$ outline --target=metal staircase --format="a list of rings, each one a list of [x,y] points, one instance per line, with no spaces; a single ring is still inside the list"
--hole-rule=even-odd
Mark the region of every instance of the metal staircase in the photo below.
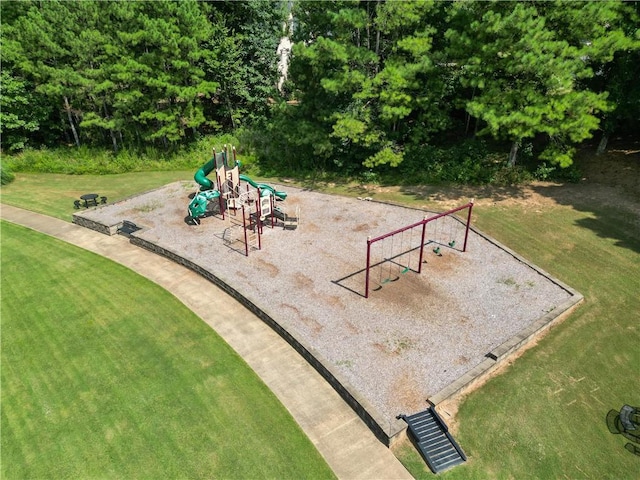
[[[402,415],[398,416],[407,422],[409,431],[415,442],[418,449],[433,473],[438,473],[465,462],[466,456],[460,447],[449,433],[448,428],[433,407],[428,408],[430,409],[408,416]]]

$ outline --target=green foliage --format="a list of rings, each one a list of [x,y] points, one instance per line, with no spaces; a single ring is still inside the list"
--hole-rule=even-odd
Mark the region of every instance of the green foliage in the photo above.
[[[445,7],[432,2],[339,2],[323,5],[323,12],[309,2],[296,2],[294,13],[298,26],[289,74],[299,104],[276,111],[277,115],[291,118],[293,124],[304,124],[304,131],[288,129],[289,138],[306,134],[301,141],[323,146],[320,151],[314,147],[314,155],[325,157],[317,164],[324,166],[330,158],[349,159],[347,165],[342,159],[337,163],[348,171],[360,170],[364,167],[397,166],[403,161],[403,145],[409,141],[424,140],[448,126],[446,103],[441,101],[448,93],[443,77],[437,73],[431,53],[436,28],[431,26],[434,11]]]
[[[200,133],[208,133],[230,123],[235,128],[252,110],[265,111],[267,97],[274,92],[277,59],[265,53],[277,45],[283,13],[280,5],[269,2],[206,3],[193,1],[115,2],[89,0],[81,2],[25,2],[22,7],[9,9],[9,20],[3,27],[3,73],[7,64],[14,73],[2,76],[11,94],[2,108],[12,115],[9,128],[32,131],[37,128],[58,133],[62,124],[67,143],[97,146],[109,145],[115,150],[152,145],[168,149],[193,141]],[[37,93],[51,116],[46,122],[33,123],[33,115],[24,108]],[[15,151],[24,147],[25,141],[8,137],[7,141]]]
[[[511,166],[504,164],[494,170],[491,179],[491,183],[498,186],[513,186],[528,182],[533,178],[530,172],[520,165]]]
[[[488,133],[497,138],[517,142],[543,134],[552,140],[542,159],[567,167],[572,161],[572,149],[567,146],[588,139],[599,126],[598,113],[610,111],[611,106],[607,101],[607,94],[590,91],[582,87],[580,80],[594,76],[591,65],[583,60],[597,54],[599,58],[611,58],[614,52],[624,46],[623,42],[601,42],[597,35],[609,35],[609,32],[592,29],[582,43],[572,43],[570,38],[559,37],[553,23],[545,20],[544,11],[563,19],[569,16],[585,16],[581,5],[574,2],[562,2],[539,9],[534,3],[476,3],[470,7],[478,19],[465,26],[460,19],[457,27],[447,31],[451,53],[465,68],[460,80],[462,85],[475,89],[472,98],[464,100],[467,111],[484,122],[485,126],[479,133]],[[466,19],[470,14],[464,5],[457,14]],[[596,42],[601,50],[594,51]],[[594,16],[596,11],[588,10]]]
[[[391,147],[384,147],[384,148],[365,160],[363,163],[364,166],[371,168],[382,165],[388,165],[392,167],[397,167],[402,162],[403,158],[402,152],[398,152],[394,151]]]
[[[279,106],[271,112],[285,143],[297,145],[285,156],[287,164],[324,169],[336,167],[349,173],[368,168],[384,168],[407,161],[418,144],[429,154],[429,146],[441,147],[438,134],[444,132],[461,137],[474,119],[478,135],[488,134],[498,141],[507,140],[513,145],[510,167],[516,162],[518,145],[542,140],[547,144],[536,151],[540,159],[566,168],[572,161],[576,145],[591,137],[600,126],[601,117],[615,107],[606,88],[588,89],[588,81],[604,71],[604,66],[619,57],[629,58],[637,48],[633,39],[637,28],[630,7],[620,2],[442,2],[420,1],[394,2],[342,2],[322,3],[301,1],[294,4],[294,45],[289,74],[290,90],[297,102],[286,107]],[[451,178],[472,178],[478,175],[453,172]],[[464,123],[460,120],[461,107],[466,117]],[[471,170],[462,164],[463,172]],[[522,176],[514,171],[510,176]]]
[[[544,162],[538,166],[535,171],[533,175],[538,180],[545,181],[551,179],[553,174],[556,170],[555,166],[546,165],[548,163]]]
[[[469,184],[480,184],[495,183],[499,172],[505,167],[505,159],[496,158],[496,154],[491,151],[485,142],[473,140],[469,140],[446,147],[422,146],[407,150],[404,161],[392,176],[402,183],[411,185],[422,184],[441,184],[446,183]]]
[[[25,80],[14,76],[9,69],[3,68],[0,72],[0,83],[2,87],[2,95],[0,95],[0,136],[1,148],[10,151],[17,151],[23,148],[28,144],[30,135],[40,129],[40,124],[47,118],[47,108],[41,104],[42,98],[33,91]]]
[[[0,185],[6,185],[14,181],[15,177],[14,173],[8,169],[7,168],[7,167],[3,165],[1,166],[0,167]]]
[[[532,173],[532,177],[537,180],[544,181],[555,181],[573,183],[579,182],[582,177],[580,170],[572,163],[569,167],[562,168],[557,165],[549,164],[543,162],[538,165]]]
[[[161,148],[147,147],[143,149],[121,149],[117,154],[112,151],[84,146],[78,147],[62,147],[55,149],[26,149],[19,153],[3,157],[3,163],[16,172],[29,172],[71,174],[77,175],[88,174],[109,174],[146,171],[169,171],[197,169],[209,159],[213,148],[219,150],[225,145],[238,145],[238,140],[234,135],[224,134],[213,137],[204,137],[194,143],[170,152],[165,151]],[[239,157],[243,160],[243,150],[239,149]]]
[[[398,167],[415,155],[430,156],[432,147],[445,150],[453,137],[458,141],[483,134],[512,145],[509,165],[529,162],[523,147],[535,142],[535,161],[566,167],[572,163],[576,147],[601,129],[606,136],[615,131],[635,132],[640,126],[639,82],[640,54],[639,5],[629,2],[573,2],[562,0],[543,2],[440,2],[420,0],[397,2],[314,1],[276,2],[265,0],[229,2],[169,1],[122,2],[90,0],[80,2],[48,1],[3,2],[2,35],[3,57],[0,135],[3,151],[66,145],[110,148],[116,154],[149,148],[173,154],[204,136],[232,131],[246,138],[257,167],[270,172],[323,172],[357,175],[372,168],[382,171]],[[277,47],[289,6],[294,18],[290,31],[294,44],[283,95],[277,92]],[[461,159],[445,163],[452,172],[434,177],[472,181],[483,176]],[[427,178],[434,173],[418,172],[414,161],[410,169]],[[83,171],[98,171],[94,162]]]

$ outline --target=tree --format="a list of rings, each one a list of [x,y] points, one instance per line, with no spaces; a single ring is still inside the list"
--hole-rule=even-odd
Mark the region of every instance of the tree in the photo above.
[[[447,99],[451,92],[447,73],[432,50],[434,39],[442,28],[443,13],[448,5],[429,1],[385,2],[368,1],[364,2],[337,2],[318,4],[314,2],[298,2],[294,11],[296,30],[294,39],[295,43],[289,73],[299,105],[291,108],[297,121],[293,128],[300,134],[308,135],[312,132],[314,156],[326,159],[332,158],[337,165],[353,168],[371,168],[383,165],[397,166],[402,162],[406,144],[419,145],[449,125],[450,104]]]
[[[48,118],[47,104],[41,105],[40,100],[31,87],[24,79],[17,77],[5,66],[0,73],[1,94],[0,99],[0,136],[2,148],[11,151],[21,150],[27,145],[31,135],[40,129],[40,125]]]
[[[248,2],[216,2],[207,4],[207,15],[214,31],[207,44],[209,51],[205,61],[205,69],[207,78],[219,84],[213,103],[209,106],[214,116],[224,120],[223,125],[228,125],[234,128],[251,123],[265,116],[269,107],[269,100],[276,96],[277,72],[277,60],[276,52],[286,14],[283,2],[275,2],[263,0]]]
[[[116,2],[108,4],[116,29],[114,36],[115,47],[109,54],[117,54],[117,58],[112,64],[104,66],[104,74],[100,86],[113,95],[113,108],[117,114],[116,118],[123,122],[132,119],[137,136],[144,141],[160,139],[165,147],[168,142],[177,142],[184,138],[188,132],[206,123],[203,111],[202,99],[210,98],[218,88],[218,83],[206,80],[202,64],[207,52],[203,45],[214,34],[210,24],[196,2],[163,2]],[[105,110],[104,125],[110,129],[109,113]]]
[[[98,142],[108,138],[115,149],[128,136],[130,142],[142,143],[160,141],[165,145],[177,142],[208,121],[204,118],[203,101],[210,98],[218,88],[218,83],[206,79],[203,67],[206,54],[205,43],[213,37],[213,30],[199,3],[193,1],[175,2],[101,2],[97,1],[69,2],[51,1],[31,3],[13,16],[12,23],[3,30],[4,59],[14,66],[15,71],[33,83],[35,90],[55,104],[65,120],[75,144],[80,145],[82,139]]]
[[[453,11],[451,29],[446,33],[450,44],[450,54],[460,66],[462,87],[471,87],[476,93],[465,101],[465,107],[470,114],[482,120],[486,126],[478,134],[488,133],[499,139],[508,139],[512,143],[508,165],[515,165],[519,144],[542,133],[548,138],[548,144],[539,157],[567,167],[572,161],[573,145],[590,137],[599,125],[598,114],[611,110],[607,92],[595,92],[584,88],[584,81],[594,75],[588,58],[611,58],[622,43],[616,32],[614,41],[606,28],[589,28],[587,38],[571,38],[565,31],[557,28],[561,18],[565,25],[602,25],[608,21],[600,16],[604,9],[598,7],[582,9],[586,5],[576,2],[533,3],[513,2],[459,4]]]
[[[638,80],[640,76],[640,47],[633,50],[617,54],[612,61],[603,66],[597,76],[594,86],[608,93],[613,109],[605,114],[601,123],[602,135],[596,153],[600,154],[605,153],[610,135],[617,130],[628,134],[640,131],[640,84]]]
[[[67,22],[70,15],[67,4],[59,2],[46,2],[40,4],[32,3],[28,5],[28,10],[23,10],[21,15],[17,15],[13,23],[3,27],[3,59],[13,66],[14,71],[33,82],[36,92],[56,102],[60,112],[64,112],[75,144],[79,146],[80,142],[77,128],[79,121],[78,111],[72,107],[77,90],[83,82],[82,76],[71,66],[72,53],[70,52],[68,42],[78,34],[80,27],[73,22]]]
[[[604,153],[609,137],[613,132],[632,133],[640,129],[640,85],[637,80],[640,74],[640,2],[585,2],[582,7],[593,11],[591,16],[599,19],[599,22],[587,22],[573,15],[562,18],[553,17],[556,27],[563,30],[564,34],[575,42],[580,42],[580,39],[587,39],[589,50],[586,60],[590,65],[594,73],[593,77],[585,81],[586,88],[598,92],[607,92],[612,109],[603,114],[601,124],[602,135],[596,153]]]

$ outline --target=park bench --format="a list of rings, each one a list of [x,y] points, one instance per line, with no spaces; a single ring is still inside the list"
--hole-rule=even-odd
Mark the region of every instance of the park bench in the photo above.
[[[139,230],[141,230],[141,227],[139,227],[133,222],[126,220],[124,220],[117,230],[117,233],[120,234],[124,235],[128,237],[129,236],[133,233]]]

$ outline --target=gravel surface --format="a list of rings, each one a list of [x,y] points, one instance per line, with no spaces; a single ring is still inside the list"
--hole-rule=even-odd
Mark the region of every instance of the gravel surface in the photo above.
[[[196,185],[192,182],[177,182],[118,203],[87,210],[79,215],[109,226],[128,219],[145,228],[135,235],[177,253],[209,270],[251,300],[308,348],[316,352],[330,370],[338,373],[375,411],[375,417],[391,425],[399,413],[411,414],[426,409],[425,401],[487,358],[488,353],[573,296],[569,290],[475,230],[470,231],[466,253],[461,252],[465,231],[462,221],[448,217],[429,223],[422,273],[417,275],[419,228],[372,246],[372,263],[395,255],[394,263],[386,262],[372,270],[370,298],[364,298],[367,236],[375,237],[435,215],[435,213],[369,201],[328,195],[275,184],[275,188],[289,193],[287,200],[278,204],[291,215],[300,207],[300,220],[297,230],[265,227],[261,238],[262,248],[244,255],[244,244],[230,239],[240,236],[237,226],[229,230],[226,222],[213,215],[202,219],[200,226],[189,224],[186,209]],[[440,256],[432,250],[441,243]]]

